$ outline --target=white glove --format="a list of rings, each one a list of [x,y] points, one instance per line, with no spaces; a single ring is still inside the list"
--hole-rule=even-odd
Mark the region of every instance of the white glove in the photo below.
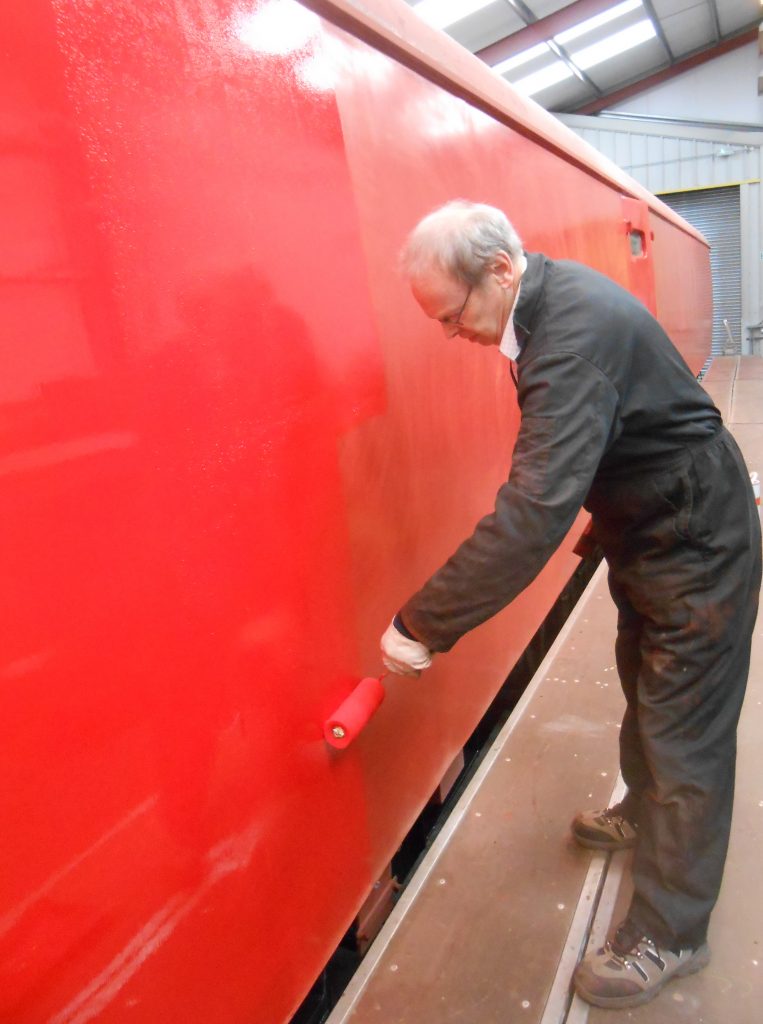
[[[383,635],[381,640],[382,660],[386,668],[393,673],[418,678],[423,670],[431,666],[432,660],[432,655],[426,646],[405,636],[396,628],[393,621]]]

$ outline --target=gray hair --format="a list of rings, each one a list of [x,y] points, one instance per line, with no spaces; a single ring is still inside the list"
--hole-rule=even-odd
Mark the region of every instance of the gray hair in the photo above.
[[[401,269],[409,279],[419,276],[434,267],[441,269],[472,287],[478,284],[499,251],[506,252],[512,260],[519,258],[523,250],[519,236],[503,212],[492,206],[460,200],[453,200],[425,216],[410,233],[401,254]]]

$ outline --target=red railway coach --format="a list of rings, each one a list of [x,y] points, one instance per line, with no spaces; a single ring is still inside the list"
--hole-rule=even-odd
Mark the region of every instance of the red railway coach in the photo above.
[[[417,309],[395,267],[400,243],[420,215],[453,196],[482,200],[507,209],[529,249],[585,261],[632,289],[658,316],[697,372],[709,353],[710,283],[707,247],[697,234],[643,189],[397,0],[25,0],[0,6],[0,196],[2,615],[0,779],[0,1020],[5,1024],[281,1023],[288,1020],[574,569],[582,517],[542,575],[509,609],[466,638],[419,681],[387,679],[387,700],[355,742],[343,751],[326,745],[321,726],[361,677],[379,672],[378,638],[396,607],[466,536],[506,476],[519,415],[505,363],[493,353],[445,340]]]

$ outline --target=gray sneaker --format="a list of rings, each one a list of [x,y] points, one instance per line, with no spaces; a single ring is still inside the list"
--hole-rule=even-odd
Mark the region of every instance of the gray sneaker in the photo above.
[[[623,950],[617,945],[617,935],[615,941],[588,955],[578,964],[573,979],[576,992],[583,1000],[595,1006],[605,1008],[623,1008],[637,1006],[652,1000],[672,978],[687,976],[704,968],[710,961],[710,947],[705,943],[694,949],[686,948],[676,952],[660,947],[645,935],[632,942],[629,949]]]
[[[619,805],[609,809],[584,811],[576,815],[571,825],[572,833],[577,843],[585,848],[617,852],[634,847],[638,841],[637,826],[621,814]]]

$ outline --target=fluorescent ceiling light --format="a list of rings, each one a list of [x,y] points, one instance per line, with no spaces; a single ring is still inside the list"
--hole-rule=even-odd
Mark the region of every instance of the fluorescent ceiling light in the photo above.
[[[545,69],[529,75],[517,81],[511,83],[517,90],[528,96],[534,95],[555,84],[573,76],[573,72],[561,61],[557,61]]]
[[[577,51],[569,51],[570,57],[577,66],[584,70],[592,67],[624,52],[657,35],[651,20],[645,19],[597,43]]]
[[[504,74],[538,57],[549,53],[550,51],[547,43],[544,42],[525,50],[491,67],[497,74]]]
[[[435,27],[444,28],[459,21],[471,14],[490,5],[494,0],[421,0],[412,8],[420,17]]]
[[[562,32],[554,37],[555,41],[561,45],[565,45],[569,42],[601,26],[619,18],[641,7],[643,0],[625,0],[625,1],[598,15],[584,21]]]

